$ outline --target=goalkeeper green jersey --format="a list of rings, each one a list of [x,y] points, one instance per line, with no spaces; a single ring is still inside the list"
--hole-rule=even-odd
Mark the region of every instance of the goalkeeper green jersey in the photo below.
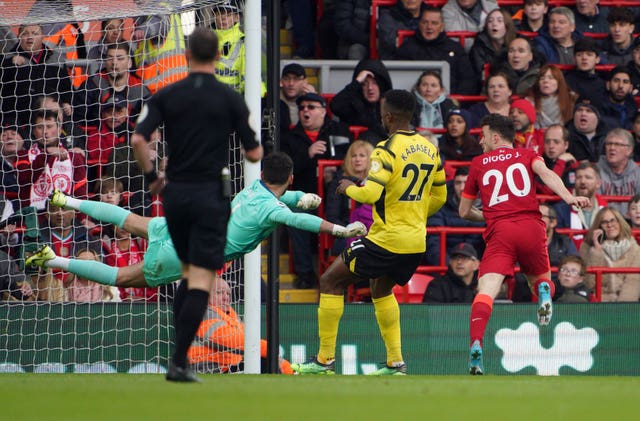
[[[264,184],[261,180],[255,180],[252,185],[242,190],[234,199],[231,206],[231,215],[227,228],[226,246],[224,252],[226,261],[230,261],[254,250],[280,223],[291,227],[318,233],[322,222],[321,218],[310,214],[293,212],[290,208],[295,208],[298,201],[304,193],[300,191],[286,191],[279,200]]]

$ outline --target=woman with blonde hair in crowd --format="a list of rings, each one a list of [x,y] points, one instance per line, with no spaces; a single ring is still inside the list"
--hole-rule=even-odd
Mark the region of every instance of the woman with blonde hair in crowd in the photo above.
[[[631,228],[622,215],[614,208],[608,206],[600,209],[595,216],[592,224],[580,248],[580,255],[588,266],[623,267],[638,267],[640,263],[640,247],[633,236]],[[602,275],[602,302],[638,302],[640,298],[640,273],[614,273]],[[593,290],[595,285],[595,275],[587,274],[585,281],[587,287]]]
[[[350,146],[347,151],[341,167],[332,181],[329,185],[323,199],[324,201],[325,219],[333,223],[347,225],[352,222],[359,221],[365,224],[368,230],[372,223],[372,205],[355,202],[355,207],[351,208],[351,199],[344,195],[340,195],[336,193],[337,186],[342,178],[347,178],[355,182],[359,185],[364,184],[371,165],[370,157],[374,147],[368,142],[361,140],[356,140]],[[344,239],[334,238],[333,254],[337,254],[343,250],[345,245],[349,245],[353,239]]]
[[[554,124],[559,124],[564,125],[573,118],[573,109],[578,95],[571,91],[566,82],[563,73],[559,68],[552,64],[548,64],[541,67],[537,80],[527,95],[529,100],[534,104],[537,112],[534,128],[546,128]]]
[[[412,89],[417,101],[416,108],[411,122],[414,127],[418,128],[444,128],[444,118],[450,110],[458,106],[457,102],[447,97],[440,73],[433,70],[427,70],[421,74]]]

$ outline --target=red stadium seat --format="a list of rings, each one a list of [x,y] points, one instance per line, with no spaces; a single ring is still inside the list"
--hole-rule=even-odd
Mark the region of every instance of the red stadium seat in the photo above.
[[[401,286],[397,285],[393,287],[393,292],[399,303],[422,303],[424,295],[428,285],[434,278],[432,276],[420,273],[415,273],[405,286]]]

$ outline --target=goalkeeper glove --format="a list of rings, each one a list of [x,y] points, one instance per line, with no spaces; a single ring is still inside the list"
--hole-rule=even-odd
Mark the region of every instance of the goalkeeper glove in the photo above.
[[[367,229],[362,222],[357,221],[349,224],[345,227],[335,224],[331,234],[339,238],[346,238],[363,236],[367,234]]]
[[[318,208],[322,200],[321,197],[316,194],[310,193],[304,193],[299,200],[296,205],[297,208],[305,210],[309,210]]]

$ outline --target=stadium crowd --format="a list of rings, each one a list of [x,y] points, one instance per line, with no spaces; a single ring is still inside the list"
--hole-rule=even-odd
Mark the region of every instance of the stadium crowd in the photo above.
[[[444,86],[440,73],[424,70],[411,89],[418,105],[411,125],[439,147],[449,182],[447,204],[427,222],[430,227],[478,228],[483,225],[461,220],[457,210],[470,159],[483,153],[478,144],[479,121],[490,112],[509,116],[516,129],[515,147],[535,150],[571,191],[590,198],[593,205],[578,212],[559,201],[537,181],[558,297],[570,302],[595,301],[595,277],[589,266],[637,267],[640,232],[640,45],[640,7],[617,7],[604,0],[586,0],[569,7],[562,1],[530,0],[502,5],[500,0],[398,0],[372,5],[372,0],[287,0],[284,8],[294,39],[293,59],[358,59],[350,82],[337,93],[324,93],[309,80],[307,69],[295,63],[283,67],[280,83],[280,147],[294,159],[294,188],[315,194],[321,186],[326,206],[318,211],[331,222],[342,224],[357,221],[371,224],[371,206],[351,205],[332,194],[341,176],[364,184],[370,146],[387,137],[380,118],[380,97],[395,86],[385,63],[395,60],[445,60],[451,65],[451,86]],[[0,28],[1,131],[0,262],[0,299],[71,301],[155,301],[166,292],[155,288],[107,288],[57,270],[32,274],[20,266],[30,211],[39,218],[38,242],[50,243],[58,256],[97,260],[119,267],[138,263],[147,244],[115,226],[106,226],[46,203],[54,187],[72,196],[117,204],[145,217],[163,215],[158,196],[151,195],[131,151],[130,140],[136,120],[148,98],[159,89],[187,75],[183,30],[178,13],[127,19],[107,19],[99,23],[100,35],[86,45],[78,22],[50,25],[30,24]],[[436,279],[426,287],[424,302],[472,302],[475,289],[477,264],[485,245],[476,230],[445,235],[430,234],[423,263]],[[219,79],[240,91],[244,89],[242,1],[228,0],[201,13],[198,18],[219,33],[222,59],[216,70]],[[338,247],[292,229],[290,233],[297,288],[317,288],[316,259],[339,252]],[[603,275],[601,301],[640,301],[640,270],[636,273]],[[517,275],[507,281],[501,298],[514,301],[531,301]],[[160,130],[154,134],[152,161],[161,170],[166,155]],[[316,171],[319,160],[345,160],[341,167]],[[84,66],[71,65],[84,59]]]

